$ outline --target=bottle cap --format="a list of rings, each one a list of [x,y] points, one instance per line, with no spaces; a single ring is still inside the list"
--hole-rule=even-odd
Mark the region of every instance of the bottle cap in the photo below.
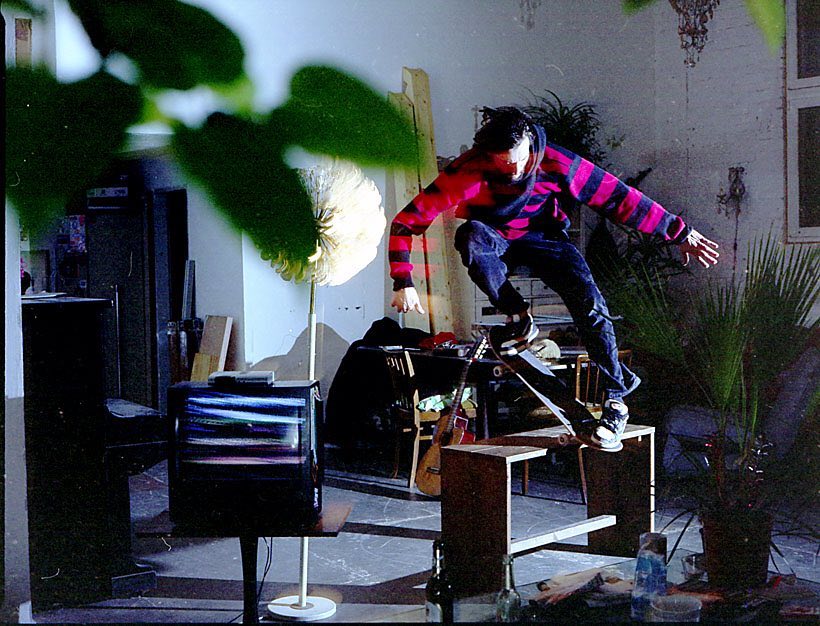
[[[639,550],[648,550],[655,553],[663,555],[665,558],[667,547],[667,539],[665,535],[661,533],[649,532],[645,532],[640,535],[640,545]]]

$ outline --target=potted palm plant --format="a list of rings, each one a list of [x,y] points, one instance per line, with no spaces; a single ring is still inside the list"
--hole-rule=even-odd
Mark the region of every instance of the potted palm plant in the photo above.
[[[701,520],[709,581],[721,586],[749,586],[766,581],[773,512],[783,491],[780,483],[788,478],[767,462],[769,447],[762,435],[767,401],[777,377],[804,349],[818,322],[809,319],[820,288],[820,248],[794,245],[788,251],[770,236],[758,239],[749,246],[746,268],[741,283],[723,282],[689,295],[687,308],[673,305],[659,281],[646,274],[622,281],[617,299],[621,311],[631,323],[622,330],[635,349],[667,363],[661,375],[678,377],[677,384],[691,396],[697,396],[711,408],[714,416],[713,432],[705,444],[703,470],[690,483],[695,487],[696,511]]]

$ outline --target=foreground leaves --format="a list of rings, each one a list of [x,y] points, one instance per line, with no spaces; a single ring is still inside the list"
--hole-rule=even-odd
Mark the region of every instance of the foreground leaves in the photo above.
[[[244,51],[237,35],[205,10],[174,0],[69,0],[70,7],[81,21],[93,45],[104,58],[117,51],[127,56],[139,67],[141,82],[159,88],[186,90],[201,84],[211,85],[233,83],[243,76]]]
[[[785,32],[786,21],[784,0],[745,0],[747,10],[762,33],[771,51],[776,54],[782,45]],[[656,0],[622,0],[622,10],[629,16],[655,3]]]
[[[253,111],[253,85],[244,72],[244,52],[239,37],[205,10],[174,0],[67,0],[104,60],[117,53],[128,57],[138,69],[137,86],[128,85],[103,71],[84,81],[65,85],[43,70],[8,70],[8,125],[6,173],[8,195],[18,212],[23,226],[37,234],[63,213],[70,198],[93,184],[123,145],[127,128],[141,120],[161,120],[176,131],[171,144],[181,167],[207,191],[213,202],[233,226],[248,233],[262,253],[300,276],[316,247],[319,233],[311,202],[296,171],[289,167],[283,158],[287,147],[297,145],[311,152],[336,156],[363,165],[399,167],[416,165],[415,133],[411,123],[363,81],[328,66],[309,66],[298,71],[292,79],[290,97],[283,106],[262,117]],[[186,90],[203,84],[210,87],[233,113],[213,113],[201,128],[190,128],[166,116],[157,105],[157,98],[165,89]]]
[[[286,257],[295,261],[305,259],[315,251],[318,234],[318,228],[312,214],[310,200],[297,173],[283,162],[281,146],[267,125],[219,113],[210,116],[201,129],[191,129],[181,125],[177,130],[172,144],[178,161],[187,173],[202,184],[212,199],[235,227],[246,232],[265,255],[277,256],[282,251],[287,251]]]
[[[745,0],[747,10],[754,20],[756,24],[763,34],[766,41],[772,53],[778,52],[782,44],[785,34],[786,17],[784,4],[782,0]]]
[[[364,165],[416,166],[415,134],[409,123],[387,100],[361,81],[334,68],[323,66],[308,66],[299,70],[292,79],[290,99],[271,116],[270,125],[284,142],[299,145],[311,152],[333,155]]]
[[[622,6],[624,13],[630,15],[635,13],[647,7],[655,2],[655,0],[623,0]]]
[[[5,8],[9,8],[13,10],[18,10],[24,13],[26,13],[34,17],[41,17],[44,13],[42,9],[25,0],[4,0]]]
[[[6,174],[7,195],[19,213],[22,226],[35,234],[41,233],[55,218],[65,214],[65,205],[74,192],[92,184],[109,163],[111,153],[120,148],[124,141],[126,129],[138,120],[142,109],[142,98],[139,90],[120,81],[106,73],[98,73],[77,83],[61,84],[44,69],[7,68],[6,91],[7,95]]]
[[[315,252],[319,233],[312,203],[297,172],[287,166],[283,156],[289,146],[298,145],[309,151],[336,156],[362,164],[385,166],[415,165],[414,135],[412,127],[385,99],[360,81],[335,69],[321,66],[309,66],[298,71],[292,81],[292,91],[287,102],[260,122],[220,113],[212,115],[200,130],[179,126],[173,144],[176,155],[183,168],[207,190],[211,198],[234,226],[247,232],[264,256],[288,268],[287,275],[300,276],[307,270],[307,258]]]

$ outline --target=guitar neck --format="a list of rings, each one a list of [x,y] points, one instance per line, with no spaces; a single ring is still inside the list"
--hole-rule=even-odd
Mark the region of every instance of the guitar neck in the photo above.
[[[457,388],[454,394],[451,414],[451,418],[455,416],[460,411],[466,389],[466,385],[467,371],[472,361],[468,361],[464,368]]]
[[[473,362],[479,358],[487,338],[481,337],[474,345],[460,375],[459,382],[453,397],[452,409],[450,413],[450,422],[449,426],[451,429],[453,420],[460,411],[466,389],[466,382],[469,369]]]

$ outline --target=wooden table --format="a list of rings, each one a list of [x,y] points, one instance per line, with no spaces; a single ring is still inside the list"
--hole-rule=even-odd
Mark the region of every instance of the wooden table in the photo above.
[[[467,371],[466,382],[476,388],[476,434],[478,438],[486,439],[490,436],[489,427],[490,416],[497,414],[498,403],[494,388],[504,381],[517,381],[515,374],[501,361],[493,357],[490,352],[490,357],[475,360]],[[452,393],[462,373],[467,362],[466,358],[440,351],[407,348],[414,367],[416,378],[423,394],[443,393]],[[554,371],[567,370],[574,362],[581,348],[562,348],[565,352],[559,361],[549,367]],[[369,346],[360,346],[358,350],[373,357],[383,358],[384,351],[381,347]]]
[[[336,537],[345,523],[353,505],[345,503],[326,503],[323,508],[318,520],[312,524],[307,524],[278,520],[266,526],[258,526],[246,528],[225,529],[202,527],[185,527],[173,524],[167,510],[136,531],[137,536],[144,537],[239,537],[243,579],[243,623],[259,623],[257,599],[257,569],[258,537]]]
[[[584,459],[587,482],[587,519],[534,537],[512,538],[511,533],[511,463],[548,455],[549,450],[566,445],[563,427],[551,427],[484,440],[468,445],[446,446],[442,451],[442,484],[441,513],[442,538],[446,545],[448,570],[458,595],[471,595],[500,589],[502,581],[501,557],[505,554],[524,554],[550,545],[556,549],[578,550],[579,546],[559,543],[568,538],[588,533],[587,552],[606,555],[635,556],[641,532],[654,531],[654,427],[628,424],[623,437],[624,449],[616,454],[585,448]]]

